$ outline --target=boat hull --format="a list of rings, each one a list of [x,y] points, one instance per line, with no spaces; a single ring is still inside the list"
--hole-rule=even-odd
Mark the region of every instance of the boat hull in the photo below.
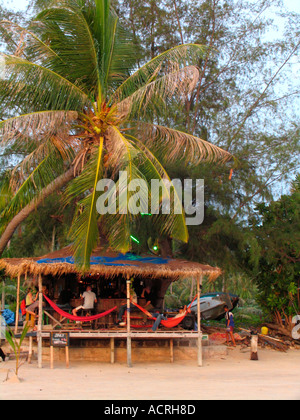
[[[211,294],[203,295],[200,299],[200,307],[201,319],[208,320],[220,320],[225,316],[225,312],[224,307],[227,305],[230,311],[237,305],[239,299],[237,296],[226,293],[213,293]],[[197,314],[197,299],[190,307],[192,313]]]

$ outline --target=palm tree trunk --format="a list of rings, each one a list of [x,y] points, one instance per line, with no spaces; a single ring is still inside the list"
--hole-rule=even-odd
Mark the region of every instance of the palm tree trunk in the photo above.
[[[55,247],[56,231],[56,226],[54,225],[52,232],[52,237],[51,248],[51,252],[54,252],[55,251]]]
[[[35,199],[33,200],[25,207],[10,221],[0,239],[0,256],[1,256],[11,238],[18,227],[45,199],[57,190],[61,188],[66,184],[72,179],[74,178],[74,168],[72,167],[66,172],[57,178],[41,191],[40,195]]]

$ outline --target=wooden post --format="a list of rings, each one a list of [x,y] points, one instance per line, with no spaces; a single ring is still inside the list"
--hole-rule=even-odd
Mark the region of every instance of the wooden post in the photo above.
[[[250,360],[258,360],[258,336],[255,332],[251,332],[251,353]]]
[[[2,298],[1,309],[4,310],[5,308],[5,280],[3,280],[2,285]]]
[[[191,285],[190,296],[190,300],[191,302],[194,296],[194,285],[195,281],[193,280],[195,280],[193,276],[192,278]]]
[[[66,369],[67,368],[69,368],[70,364],[69,352],[70,338],[69,333],[52,333],[54,332],[50,333],[50,368],[53,369],[54,365],[54,348],[65,348]]]
[[[15,323],[15,334],[17,334],[18,330],[19,317],[20,299],[20,280],[21,276],[22,275],[18,274],[17,285],[17,301],[16,306]]]
[[[42,369],[42,325],[43,305],[42,282],[42,277],[40,273],[39,275],[38,283],[39,295],[39,305],[38,316],[39,314],[38,321],[37,335],[38,351],[38,367]]]
[[[129,275],[127,275],[127,283],[126,281],[127,289],[127,361],[128,367],[132,367],[132,363],[131,346],[131,337],[130,318],[130,286],[131,284]]]
[[[201,323],[200,303],[200,282],[202,286],[202,274],[201,276],[197,276],[197,320],[198,340],[198,366],[201,367],[202,367],[203,362],[202,359],[202,342]]]
[[[111,364],[114,364],[115,358],[115,353],[114,355],[115,348],[114,337],[111,337],[110,340],[111,357]]]
[[[54,365],[54,349],[52,345],[50,347],[50,369],[53,369]]]
[[[69,348],[68,344],[65,348],[66,362],[66,368],[69,368]]]
[[[170,362],[173,363],[174,361],[174,349],[173,342],[173,338],[170,338]]]
[[[29,347],[28,360],[28,364],[31,364],[32,358],[33,342],[33,338],[31,335],[29,338]]]

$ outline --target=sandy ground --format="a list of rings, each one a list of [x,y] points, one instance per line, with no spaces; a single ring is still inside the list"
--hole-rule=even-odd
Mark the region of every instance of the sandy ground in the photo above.
[[[237,400],[241,399],[270,400],[300,400],[300,350],[290,350],[286,353],[264,349],[259,350],[259,361],[250,361],[249,351],[238,348],[230,350],[227,357],[216,360],[206,360],[200,369],[195,361],[168,363],[136,364],[130,369],[124,364],[84,363],[78,362],[70,364],[70,368],[66,369],[64,364],[56,363],[52,371],[45,361],[43,368],[39,369],[35,360],[31,365],[26,363],[20,369],[19,376],[24,380],[20,383],[3,382],[5,369],[14,368],[15,361],[0,362],[0,400],[50,400],[190,400]]]

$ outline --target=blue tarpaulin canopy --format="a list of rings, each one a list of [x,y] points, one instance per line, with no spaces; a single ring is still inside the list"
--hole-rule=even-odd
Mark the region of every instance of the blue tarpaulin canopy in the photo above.
[[[122,261],[128,264],[137,266],[134,262],[138,262],[154,264],[167,264],[170,259],[166,259],[158,257],[144,257],[136,255],[131,253],[123,254],[119,253],[117,257],[106,257],[108,256],[91,257],[90,264],[93,265],[119,266],[126,266]],[[69,257],[61,258],[49,258],[41,259],[36,262],[39,264],[54,264],[61,263],[76,264],[73,256]]]
[[[158,257],[152,254],[138,255],[132,253],[122,254],[109,249],[98,247],[93,252],[91,256],[89,269],[84,274],[91,275],[102,276],[107,278],[121,275],[126,277],[131,276],[138,276],[156,278],[167,278],[174,281],[180,278],[193,277],[199,275],[208,276],[210,280],[216,279],[222,272],[218,267],[214,267],[180,259]],[[35,276],[40,274],[45,275],[59,276],[72,273],[82,275],[82,269],[75,264],[73,247],[71,245],[62,249],[37,258],[4,259],[0,259],[0,268],[4,269],[8,275],[15,277],[22,275]]]

